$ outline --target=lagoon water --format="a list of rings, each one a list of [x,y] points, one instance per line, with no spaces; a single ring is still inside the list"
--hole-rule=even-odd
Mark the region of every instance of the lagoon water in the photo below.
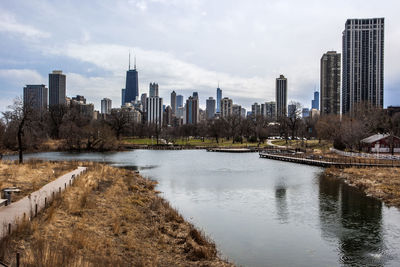
[[[222,255],[238,265],[249,266],[400,266],[400,209],[386,207],[382,202],[365,196],[357,190],[348,186],[342,182],[322,176],[322,168],[258,158],[258,153],[215,153],[198,150],[166,151],[135,150],[133,151],[109,153],[84,153],[76,154],[55,152],[32,154],[26,156],[48,160],[90,160],[104,162],[119,166],[130,166],[138,169],[143,176],[159,181],[158,189],[162,194],[186,219],[194,224],[215,241]]]

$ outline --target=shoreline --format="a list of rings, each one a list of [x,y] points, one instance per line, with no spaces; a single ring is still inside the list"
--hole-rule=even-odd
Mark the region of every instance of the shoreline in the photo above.
[[[221,258],[214,242],[181,216],[165,199],[159,196],[155,188],[156,182],[144,178],[133,171],[109,166],[105,164],[84,162],[89,168],[86,173],[80,176],[72,186],[67,188],[60,198],[55,201],[31,222],[22,222],[17,230],[0,244],[0,261],[15,265],[15,253],[20,253],[22,265],[34,265],[41,262],[48,266],[58,266],[66,253],[70,256],[69,265],[95,265],[102,262],[111,265],[147,265],[222,266],[234,266]],[[44,255],[40,260],[37,255]]]
[[[323,172],[326,176],[341,180],[349,186],[356,188],[362,192],[367,196],[375,198],[381,201],[389,207],[395,207],[400,210],[400,168],[347,168],[343,169],[333,168],[328,168]]]

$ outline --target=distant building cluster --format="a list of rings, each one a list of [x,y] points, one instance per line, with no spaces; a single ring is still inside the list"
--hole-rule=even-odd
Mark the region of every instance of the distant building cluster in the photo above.
[[[375,107],[383,108],[384,82],[384,18],[374,18],[370,19],[347,19],[342,37],[343,56],[335,51],[329,51],[323,54],[320,61],[320,90],[315,90],[310,108],[305,107],[300,110],[296,104],[288,103],[288,79],[282,73],[275,81],[275,100],[251,104],[251,111],[248,111],[228,97],[224,97],[218,82],[215,99],[211,96],[206,99],[206,110],[201,110],[199,94],[196,90],[185,100],[183,95],[179,94],[174,90],[170,95],[170,105],[166,107],[159,93],[160,88],[158,83],[150,82],[148,93],[142,93],[139,99],[139,79],[135,61],[133,69],[130,64],[130,54],[125,86],[121,91],[121,108],[113,108],[111,99],[107,98],[101,99],[101,112],[94,111],[94,104],[86,103],[85,97],[78,95],[71,98],[66,96],[66,75],[60,70],[55,70],[49,74],[49,80],[48,89],[45,84],[33,85],[26,85],[23,89],[24,103],[40,111],[44,111],[50,107],[58,105],[75,105],[81,113],[94,119],[111,115],[120,112],[126,113],[131,121],[139,123],[144,122],[159,126],[170,125],[197,124],[203,120],[209,120],[234,116],[244,117],[249,116],[256,117],[261,116],[270,120],[274,121],[282,117],[291,117],[298,113],[304,118],[334,114],[351,114],[358,103],[363,103]]]

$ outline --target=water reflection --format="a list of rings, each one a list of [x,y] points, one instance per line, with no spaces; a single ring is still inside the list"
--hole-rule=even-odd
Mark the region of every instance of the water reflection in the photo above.
[[[289,215],[287,203],[286,191],[287,191],[286,187],[280,186],[279,186],[275,188],[275,197],[278,220],[281,222],[279,223],[288,223],[288,219]]]
[[[383,266],[385,262],[386,258],[384,253],[385,249],[382,235],[382,206],[381,202],[373,198],[367,197],[356,189],[348,186],[334,178],[321,175],[319,179],[319,214],[322,233],[322,237],[330,242],[337,242],[340,262],[346,265],[357,266]]]

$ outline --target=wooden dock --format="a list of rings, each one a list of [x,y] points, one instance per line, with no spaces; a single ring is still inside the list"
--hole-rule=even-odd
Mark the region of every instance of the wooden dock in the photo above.
[[[206,148],[207,152],[217,152],[234,153],[247,153],[256,152],[260,151],[258,149],[248,148]]]
[[[295,163],[302,164],[317,166],[326,168],[329,167],[343,168],[356,167],[361,168],[376,167],[389,168],[396,167],[400,167],[400,163],[396,163],[392,162],[392,164],[376,163],[371,163],[349,162],[335,162],[322,159],[314,159],[302,157],[297,157],[293,155],[287,154],[289,155],[275,154],[277,153],[260,152],[259,154],[260,158],[265,158],[273,160],[277,160]]]

